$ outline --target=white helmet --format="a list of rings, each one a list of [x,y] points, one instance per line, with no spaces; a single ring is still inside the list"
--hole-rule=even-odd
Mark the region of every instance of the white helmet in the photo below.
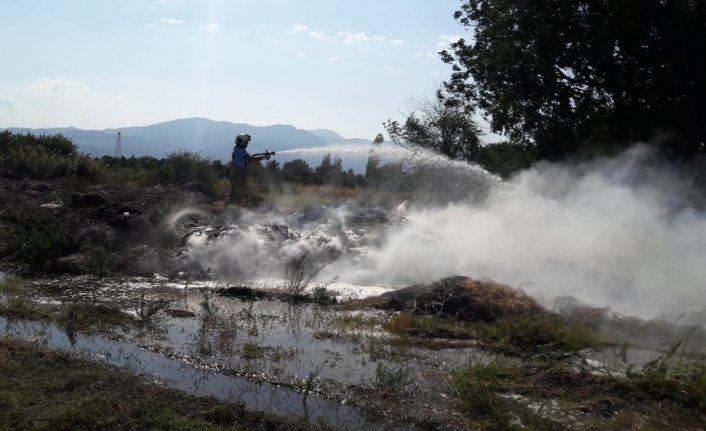
[[[250,135],[248,134],[239,134],[235,139],[235,144],[239,146],[241,146],[248,143],[251,139]]]

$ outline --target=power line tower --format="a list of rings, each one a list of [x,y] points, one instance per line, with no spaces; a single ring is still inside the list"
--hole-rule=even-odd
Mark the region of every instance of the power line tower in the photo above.
[[[115,151],[115,158],[117,158],[121,157],[121,132],[118,132],[118,134]]]

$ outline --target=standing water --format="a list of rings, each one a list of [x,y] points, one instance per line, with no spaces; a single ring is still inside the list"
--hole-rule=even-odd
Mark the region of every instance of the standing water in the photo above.
[[[15,339],[40,341],[47,348],[69,351],[77,351],[90,358],[101,360],[107,364],[123,367],[128,367],[138,373],[148,375],[168,386],[198,395],[209,396],[234,402],[241,402],[253,409],[262,410],[276,414],[307,418],[314,423],[322,422],[338,427],[350,427],[354,429],[390,429],[370,423],[349,407],[328,401],[283,387],[258,383],[246,378],[227,375],[216,372],[145,350],[130,343],[99,337],[87,337],[75,334],[65,334],[57,326],[0,317],[0,333]]]

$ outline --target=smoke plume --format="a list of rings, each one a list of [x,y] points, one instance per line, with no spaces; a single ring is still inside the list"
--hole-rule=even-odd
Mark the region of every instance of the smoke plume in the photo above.
[[[647,147],[638,146],[615,158],[573,165],[541,163],[500,184],[489,175],[490,192],[484,191],[484,200],[468,199],[436,207],[406,209],[403,222],[390,225],[378,239],[370,242],[355,256],[343,253],[326,267],[321,277],[339,276],[339,280],[362,285],[405,285],[430,282],[446,276],[463,275],[475,278],[488,278],[517,287],[550,305],[559,296],[570,296],[594,306],[609,307],[617,312],[651,318],[664,314],[677,315],[706,308],[706,218],[700,208],[699,194],[688,171],[668,164]],[[285,242],[280,252],[289,254],[316,247],[316,226],[307,226],[311,236]],[[331,214],[346,214],[345,209]]]

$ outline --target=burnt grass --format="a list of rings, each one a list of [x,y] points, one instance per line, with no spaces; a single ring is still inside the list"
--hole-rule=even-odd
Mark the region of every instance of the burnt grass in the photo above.
[[[520,290],[489,281],[458,276],[412,286],[372,298],[339,303],[323,289],[312,293],[255,289],[244,284],[217,289],[217,294],[245,301],[283,301],[303,306],[332,307],[343,312],[372,309],[385,311],[382,327],[390,336],[381,341],[390,345],[428,349],[478,348],[485,359],[462,364],[446,378],[443,401],[418,400],[411,396],[406,375],[382,371],[377,386],[349,388],[356,395],[349,401],[373,417],[395,418],[400,424],[418,429],[636,429],[706,429],[706,368],[703,357],[695,358],[688,352],[667,351],[652,366],[629,369],[628,373],[598,374],[583,362],[585,352],[618,347],[614,333],[633,335],[651,323],[609,317],[605,310],[576,309],[560,313],[545,309]],[[238,212],[226,205],[226,196],[215,196],[194,185],[120,189],[63,182],[40,182],[0,178],[0,269],[27,277],[43,277],[59,274],[84,274],[114,277],[165,274],[173,277],[186,270],[177,257],[188,235],[197,226],[221,226],[238,218]],[[33,344],[1,338],[0,349],[0,429],[326,429],[297,419],[250,411],[243,406],[152,385],[131,374],[67,354],[45,350]],[[84,331],[109,331],[103,325],[124,326],[127,320],[114,308],[75,304],[52,314],[20,300],[0,310],[6,316],[25,319],[53,319],[64,326],[69,322]],[[347,330],[331,330],[320,334],[342,342],[349,338]],[[168,217],[184,206],[199,210],[173,221]],[[668,328],[650,328],[671,336]],[[437,410],[443,415],[425,414]]]

